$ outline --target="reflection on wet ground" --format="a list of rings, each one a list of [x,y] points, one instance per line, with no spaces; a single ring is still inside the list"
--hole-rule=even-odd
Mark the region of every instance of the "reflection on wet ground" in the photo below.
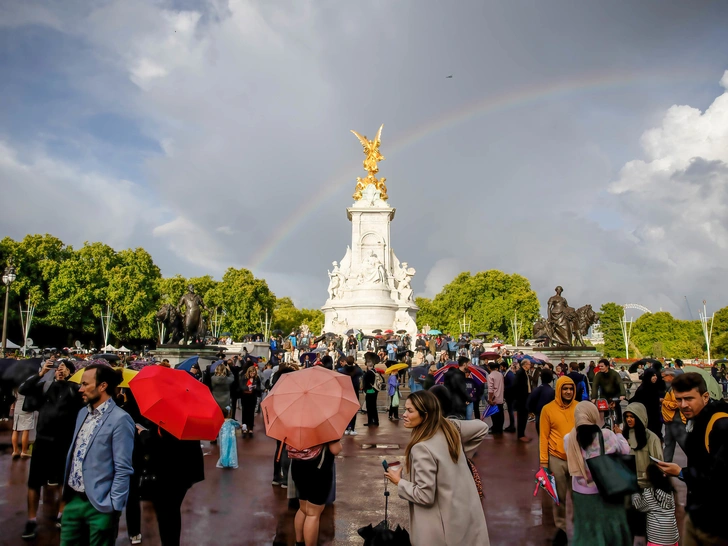
[[[183,506],[183,545],[223,544],[238,545],[294,545],[293,522],[295,508],[290,508],[285,489],[271,485],[275,442],[264,435],[262,423],[257,428],[254,438],[238,439],[238,450],[241,466],[235,470],[216,469],[218,448],[204,441],[206,480],[190,489]],[[549,545],[555,531],[551,514],[551,501],[542,494],[534,496],[534,474],[539,469],[537,441],[526,444],[517,442],[514,434],[505,434],[501,437],[487,437],[474,459],[483,479],[485,494],[484,506],[492,545]],[[382,414],[379,427],[367,428],[360,414],[357,426],[358,436],[344,436],[344,452],[336,460],[337,492],[335,505],[326,508],[321,521],[320,545],[362,545],[356,529],[370,523],[377,523],[384,518],[384,487],[382,459],[401,461],[410,434],[399,422],[390,422]],[[19,538],[26,519],[26,481],[29,461],[10,459],[10,433],[0,431],[0,545],[27,544]],[[57,545],[59,534],[53,524],[58,505],[47,494],[39,514],[39,534],[33,545]],[[143,545],[152,546],[160,544],[152,506],[144,502],[142,523]],[[392,524],[408,525],[407,503],[399,499],[395,492],[390,496],[389,517]],[[128,545],[125,521],[122,517],[117,545]],[[535,438],[533,423],[529,423],[527,434]],[[678,499],[684,504],[684,487],[680,486]],[[685,463],[684,455],[680,451],[676,463]]]

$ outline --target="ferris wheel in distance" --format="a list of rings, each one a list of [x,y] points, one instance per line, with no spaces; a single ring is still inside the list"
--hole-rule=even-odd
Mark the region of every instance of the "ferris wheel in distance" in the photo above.
[[[652,313],[652,311],[645,307],[639,304],[629,303],[627,303],[622,306],[624,310],[629,309],[633,309],[641,311],[644,313]]]

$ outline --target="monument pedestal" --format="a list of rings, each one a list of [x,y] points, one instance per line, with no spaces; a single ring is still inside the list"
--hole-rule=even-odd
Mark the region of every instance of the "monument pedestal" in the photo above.
[[[590,346],[583,347],[579,346],[557,346],[534,349],[538,352],[540,352],[549,357],[550,361],[554,364],[559,362],[562,357],[567,364],[574,362],[578,363],[583,362],[587,364],[591,361],[597,362],[603,355],[598,351],[596,347]]]
[[[390,225],[396,211],[382,199],[381,191],[371,184],[363,189],[361,196],[347,211],[347,217],[352,225],[352,241],[341,263],[333,262],[334,271],[330,271],[329,297],[322,309],[325,314],[325,331],[341,334],[354,327],[368,334],[377,329],[383,330],[405,331],[414,337],[417,332],[416,319],[417,308],[410,282],[416,271],[404,262],[400,262],[390,245]]]
[[[220,352],[220,348],[215,346],[204,346],[198,345],[194,346],[176,345],[163,345],[156,347],[158,348],[150,353],[159,361],[167,359],[173,368],[183,361],[193,356],[199,356],[199,361],[200,369],[204,370],[213,362],[218,359],[216,355]]]

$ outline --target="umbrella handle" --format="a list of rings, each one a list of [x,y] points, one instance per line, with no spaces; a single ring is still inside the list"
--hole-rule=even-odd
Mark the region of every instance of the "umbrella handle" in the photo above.
[[[281,441],[280,449],[279,447],[276,458],[276,462],[280,462],[280,458],[282,453],[282,450],[285,444],[285,440],[288,438],[286,437],[285,436],[283,441]]]

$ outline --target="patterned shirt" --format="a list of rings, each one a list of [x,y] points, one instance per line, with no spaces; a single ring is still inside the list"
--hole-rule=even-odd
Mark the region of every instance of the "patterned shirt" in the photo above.
[[[103,416],[110,406],[111,398],[94,409],[89,404],[88,409],[89,412],[82,425],[78,433],[73,451],[70,474],[69,472],[68,484],[72,489],[80,493],[85,492],[85,487],[83,479],[83,472],[82,465],[88,449],[91,438],[101,422]]]

